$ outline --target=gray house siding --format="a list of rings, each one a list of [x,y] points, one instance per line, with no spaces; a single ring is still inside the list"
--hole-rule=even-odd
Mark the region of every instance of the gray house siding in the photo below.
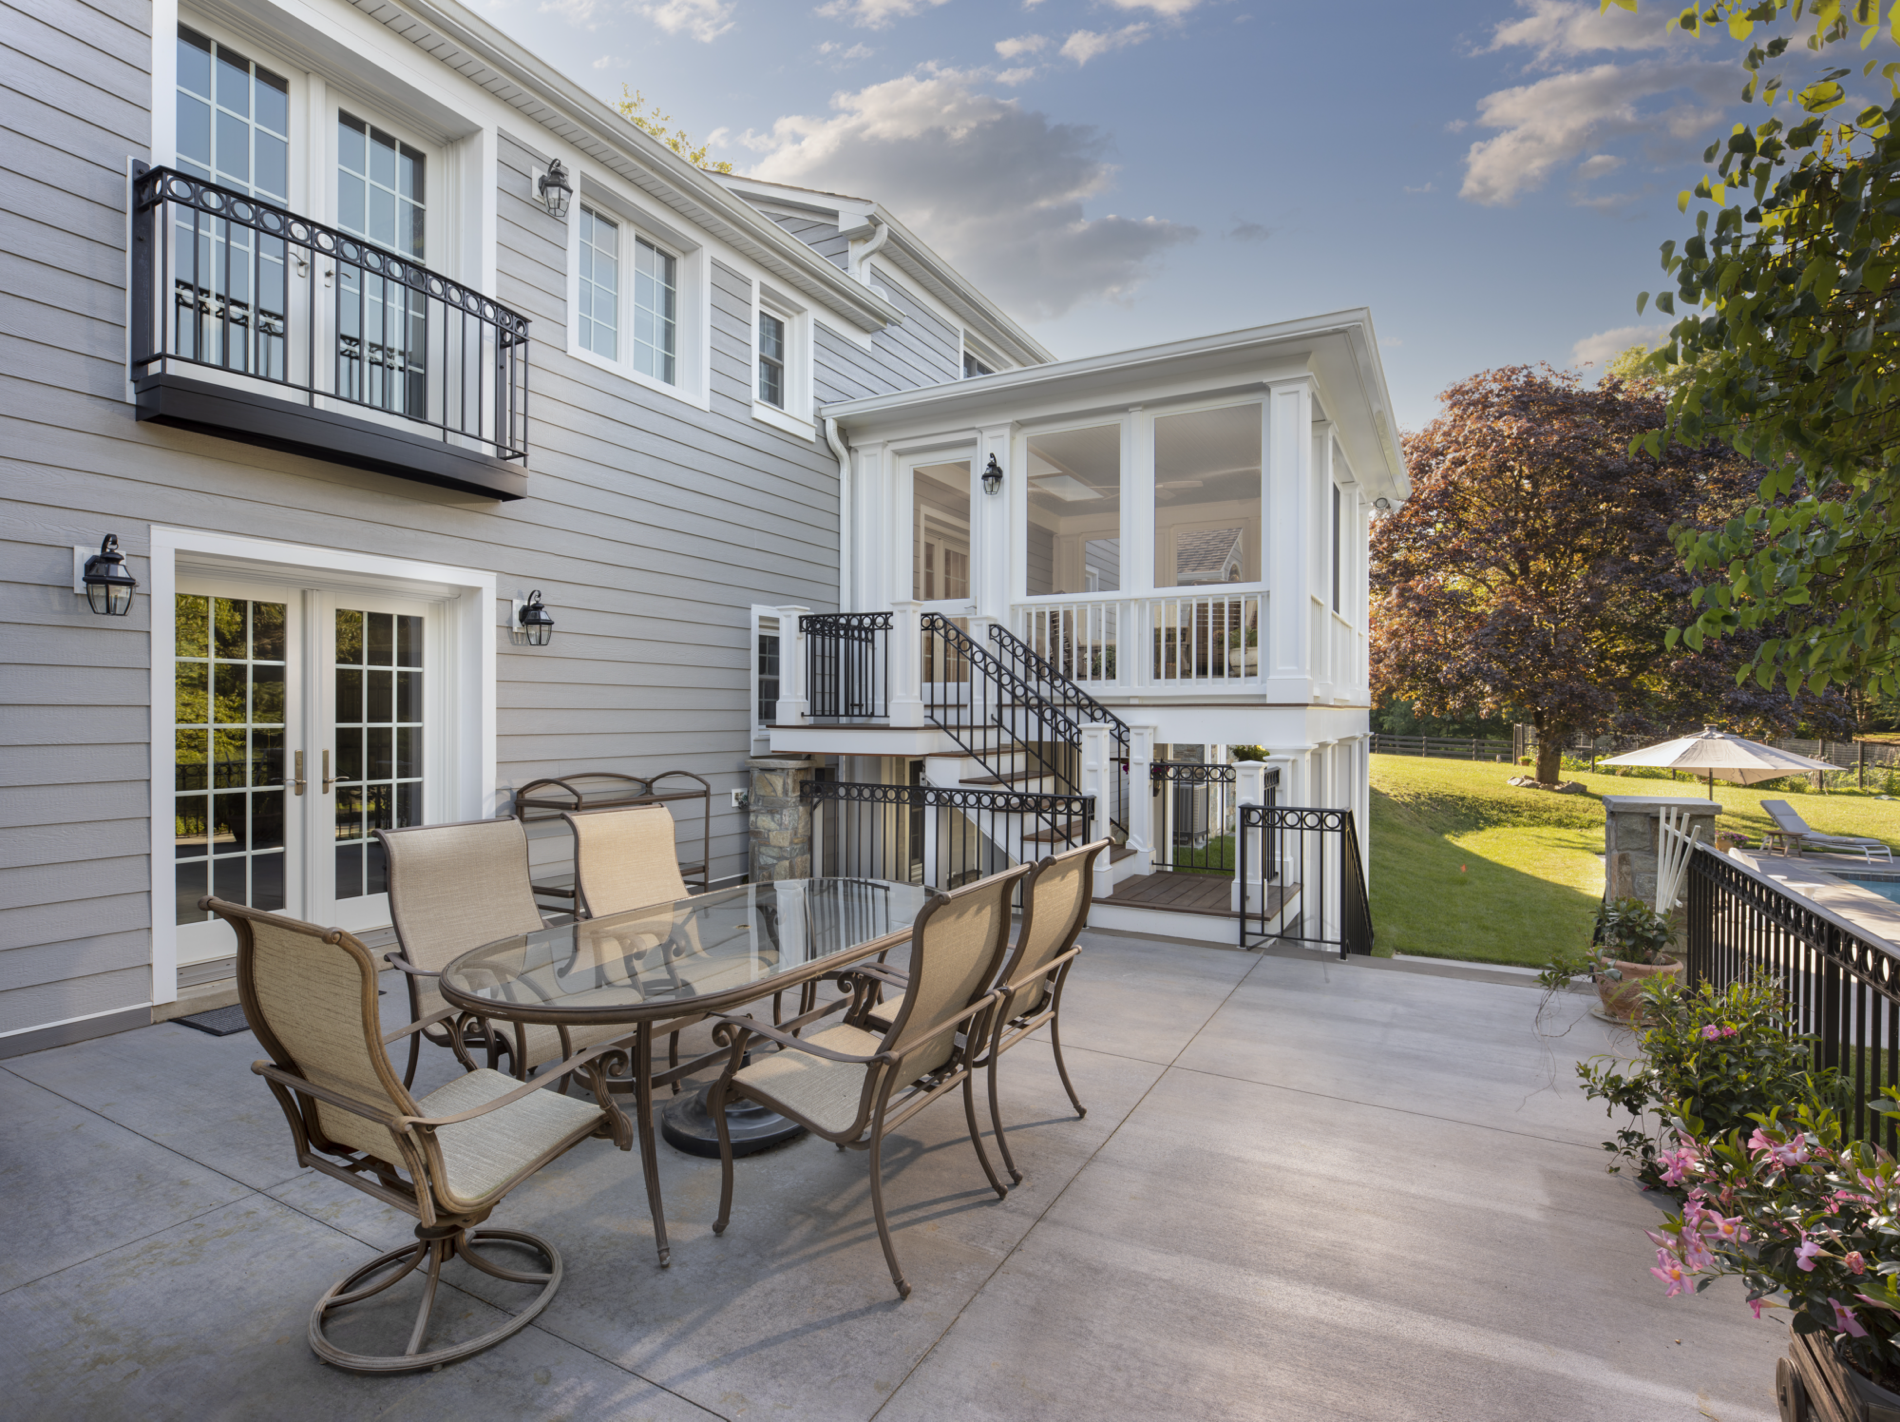
[[[772,214],[772,220],[842,269],[848,269],[849,244],[837,225],[810,218]]]
[[[0,1033],[138,1007],[151,998],[150,707],[151,640],[148,597],[124,620],[93,617],[70,591],[71,547],[117,532],[147,589],[150,526],[160,524],[493,571],[501,599],[539,587],[558,622],[552,646],[518,648],[497,624],[497,779],[503,790],[560,771],[693,769],[714,781],[714,874],[745,870],[745,826],[725,792],[742,785],[748,742],[749,604],[836,605],[839,518],[836,462],[820,441],[802,441],[751,417],[751,284],[739,270],[712,260],[711,411],[654,392],[565,353],[565,232],[528,195],[528,169],[552,147],[508,134],[500,146],[497,298],[533,319],[529,497],[499,505],[317,460],[138,422],[125,398],[126,165],[149,156],[149,8],[56,1],[54,8],[7,9],[8,86],[0,89],[0,176],[8,219],[0,228],[0,411],[8,436],[0,452],[0,643],[8,673],[0,682]],[[813,382],[820,401],[942,379],[923,352],[941,337],[836,341],[821,324]]]

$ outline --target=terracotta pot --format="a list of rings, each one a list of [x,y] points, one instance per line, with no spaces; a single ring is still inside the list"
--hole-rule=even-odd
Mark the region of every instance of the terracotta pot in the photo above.
[[[1604,1011],[1609,1016],[1625,1021],[1634,1021],[1640,1014],[1643,1004],[1641,995],[1644,986],[1651,978],[1664,977],[1680,980],[1686,966],[1680,960],[1667,960],[1655,965],[1625,962],[1617,959],[1613,964],[1622,976],[1614,981],[1601,977],[1597,978],[1597,988]]]
[[[1779,1414],[1783,1422],[1900,1422],[1900,1396],[1868,1379],[1844,1362],[1829,1343],[1818,1334],[1802,1335],[1791,1332],[1789,1354],[1777,1362],[1776,1389]]]

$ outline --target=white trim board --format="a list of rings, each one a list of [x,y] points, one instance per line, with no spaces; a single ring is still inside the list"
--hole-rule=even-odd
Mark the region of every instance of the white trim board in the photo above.
[[[489,817],[497,807],[496,738],[496,575],[492,572],[235,535],[153,525],[150,532],[150,812],[152,1004],[172,1003],[178,996],[177,939],[168,905],[173,901],[174,828],[161,809],[175,780],[173,664],[175,594],[180,564],[195,570],[220,569],[236,574],[266,572],[281,580],[312,572],[325,582],[429,595],[443,600],[448,627],[446,675],[457,691],[455,713],[444,722],[449,738],[441,822]]]

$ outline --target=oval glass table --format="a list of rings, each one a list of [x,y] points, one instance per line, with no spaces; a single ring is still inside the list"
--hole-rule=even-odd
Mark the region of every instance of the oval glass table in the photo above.
[[[486,1019],[578,1029],[620,1024],[629,1027],[627,1073],[611,1083],[633,1094],[644,1177],[661,1264],[669,1259],[654,1140],[653,1093],[725,1057],[723,1048],[653,1071],[653,1042],[712,1013],[724,1012],[807,984],[903,943],[930,892],[921,886],[878,880],[823,878],[779,880],[718,890],[671,902],[502,939],[461,954],[442,971],[437,986],[448,1005]],[[680,1102],[690,1113],[692,1097]]]

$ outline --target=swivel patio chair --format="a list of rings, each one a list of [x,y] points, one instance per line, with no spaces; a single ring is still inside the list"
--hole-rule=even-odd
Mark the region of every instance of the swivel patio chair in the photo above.
[[[1060,1010],[1064,983],[1080,950],[1075,943],[1088,918],[1095,860],[1111,843],[1105,839],[1040,861],[1033,868],[1023,890],[1023,908],[1015,949],[997,978],[998,1005],[987,1050],[977,1065],[986,1067],[990,1112],[997,1143],[1013,1182],[1024,1179],[1012,1158],[1000,1112],[997,1078],[1000,1056],[1047,1024],[1058,1073],[1079,1118],[1087,1115],[1068,1074],[1060,1040]],[[903,1002],[902,993],[872,1007],[868,1015],[874,1023],[887,1026],[895,1021]]]
[[[928,901],[913,923],[910,967],[903,1004],[890,1028],[874,1032],[865,1013],[872,985],[887,976],[876,964],[859,965],[852,993],[775,1027],[747,1016],[722,1015],[714,1035],[730,1040],[729,1061],[710,1094],[708,1110],[719,1130],[723,1189],[714,1233],[723,1233],[729,1221],[734,1183],[733,1157],[725,1110],[728,1097],[743,1097],[784,1115],[843,1148],[868,1150],[872,1205],[881,1245],[900,1298],[912,1292],[897,1260],[884,1205],[881,1152],[886,1135],[946,1093],[961,1085],[970,1137],[982,1169],[1000,1200],[1007,1192],[989,1162],[978,1127],[973,1094],[972,1059],[988,1039],[988,1021],[997,1000],[989,988],[1008,943],[1011,893],[1028,868],[1022,866]],[[842,1010],[841,1023],[802,1037],[796,1033]],[[780,1050],[747,1063],[753,1043],[776,1043]]]
[[[238,990],[247,1022],[271,1060],[252,1064],[280,1103],[293,1136],[297,1161],[417,1218],[416,1243],[388,1251],[357,1269],[322,1295],[311,1315],[308,1341],[321,1360],[355,1372],[392,1373],[431,1368],[474,1354],[520,1331],[546,1308],[562,1278],[562,1258],[550,1242],[522,1231],[479,1227],[511,1189],[582,1141],[599,1136],[631,1150],[632,1125],[611,1101],[596,1058],[611,1048],[598,1048],[561,1063],[561,1072],[525,1086],[499,1072],[479,1067],[417,1100],[401,1083],[386,1046],[454,1015],[448,1008],[384,1036],[378,1016],[377,962],[352,935],[207,897],[199,904],[225,920],[236,933]],[[455,1257],[500,1280],[541,1286],[532,1303],[501,1326],[455,1344],[423,1352],[443,1267]],[[325,1331],[332,1314],[381,1293],[427,1263],[422,1302],[402,1353],[361,1353],[340,1346]],[[527,1247],[545,1259],[545,1269],[523,1270],[496,1263],[483,1252],[494,1243]],[[588,1103],[544,1089],[577,1070],[592,1080],[597,1100]]]
[[[442,970],[459,954],[492,941],[541,930],[545,923],[533,897],[525,829],[514,819],[498,819],[376,832],[387,857],[390,911],[401,950],[385,959],[404,974],[414,1023],[439,1013],[444,1004],[435,984]],[[627,1035],[623,1029],[578,1030],[543,1024],[503,1024],[463,1015],[452,1032],[417,1031],[411,1039],[403,1086],[413,1084],[422,1040],[455,1049],[465,1068],[475,1068],[466,1050],[471,1043],[488,1047],[490,1067],[506,1052],[517,1079],[586,1047]]]

